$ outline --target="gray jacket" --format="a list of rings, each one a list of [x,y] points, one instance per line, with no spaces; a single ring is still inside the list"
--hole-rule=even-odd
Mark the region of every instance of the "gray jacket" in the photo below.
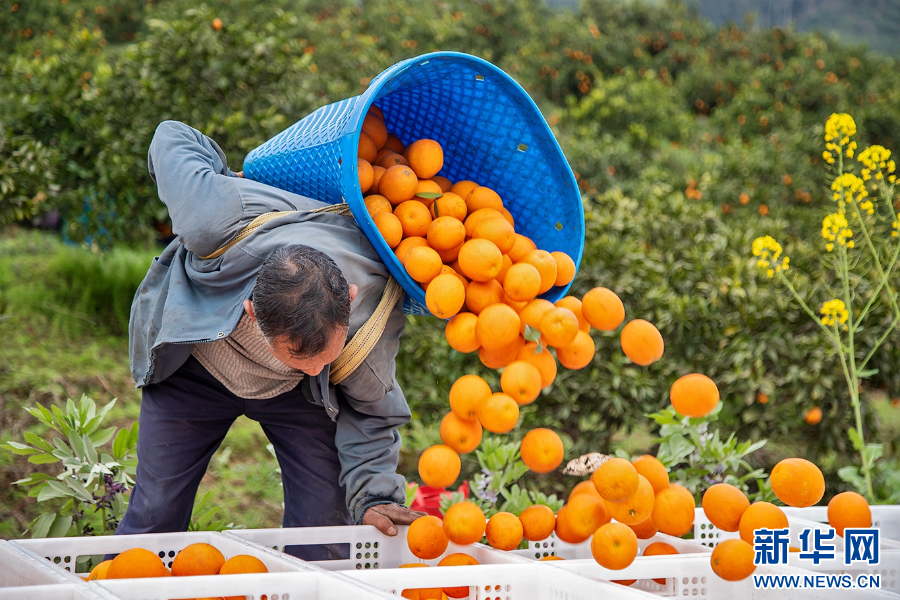
[[[326,204],[250,180],[236,177],[227,167],[225,154],[213,140],[181,122],[165,121],[158,126],[149,150],[149,171],[157,185],[160,198],[167,206],[177,238],[153,262],[134,298],[129,329],[131,370],[138,387],[160,382],[176,371],[188,359],[194,343],[214,341],[229,336],[241,317],[243,301],[250,297],[260,267],[276,248],[300,243],[318,249],[333,259],[349,282],[360,289],[351,306],[350,333],[351,337],[372,313],[380,299],[390,273],[353,219],[340,215],[307,212]],[[395,377],[395,358],[405,323],[401,299],[390,316],[383,336],[362,365],[338,386],[330,385],[328,366],[316,377],[308,377],[304,390],[336,423],[336,443],[342,467],[340,484],[345,485],[348,508],[357,523],[369,506],[391,502],[404,503],[405,479],[396,473],[401,442],[396,428],[410,421],[410,410]],[[273,211],[301,211],[269,222],[216,259],[201,260],[223,245],[258,215]]]

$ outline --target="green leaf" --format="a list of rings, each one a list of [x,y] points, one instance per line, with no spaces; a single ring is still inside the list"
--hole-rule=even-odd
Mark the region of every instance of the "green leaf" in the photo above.
[[[117,429],[114,425],[96,432],[90,435],[90,439],[94,446],[101,446],[107,443],[113,436],[116,432]]]
[[[69,497],[74,495],[72,491],[65,485],[58,481],[48,481],[46,487],[41,490],[37,497],[37,501],[40,502],[56,498]]]
[[[23,435],[26,441],[35,446],[49,453],[53,451],[53,446],[48,442],[39,436],[31,432],[26,431]]]
[[[82,444],[84,448],[86,463],[93,464],[97,462],[98,456],[91,439],[87,434],[83,434],[81,438]]]
[[[44,537],[53,538],[65,537],[70,530],[73,520],[73,516],[66,516],[58,515],[52,524]]]
[[[421,192],[416,194],[416,197],[419,197],[427,199],[435,199],[439,198],[444,194],[433,192]]]
[[[42,464],[51,464],[59,461],[58,457],[48,454],[37,454],[29,457],[28,462],[39,465]]]
[[[34,485],[43,481],[54,480],[56,479],[50,475],[43,473],[39,472],[37,473],[32,473],[27,477],[13,482],[12,485],[21,485],[23,486]]]
[[[57,513],[46,513],[41,515],[32,522],[31,527],[31,538],[46,538],[49,531],[57,517]]]
[[[73,452],[75,457],[83,460],[85,457],[85,450],[82,438],[78,435],[74,429],[70,431],[68,436],[69,444]]]
[[[868,369],[857,373],[858,378],[862,379],[871,377],[879,373],[879,369],[875,368],[871,368],[873,369]]]
[[[12,440],[0,446],[1,447],[10,451],[15,454],[20,455],[25,455],[34,454],[40,451],[25,444],[17,442]]]
[[[128,443],[129,433],[127,428],[121,428],[115,436],[112,447],[113,455],[116,460],[121,460],[128,448]]]
[[[93,502],[93,498],[80,480],[74,477],[66,477],[65,482],[66,486],[71,489],[75,497],[86,502]]]
[[[530,326],[531,325],[526,325],[524,336],[526,340],[531,342],[540,343],[541,337],[541,333],[537,329]]]
[[[864,443],[861,437],[855,427],[851,427],[848,431],[848,435],[850,438],[855,450],[860,451],[863,449]]]

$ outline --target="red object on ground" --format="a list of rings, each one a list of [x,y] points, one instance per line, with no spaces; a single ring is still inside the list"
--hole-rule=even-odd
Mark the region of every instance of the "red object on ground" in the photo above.
[[[422,511],[428,514],[442,518],[440,511],[440,504],[442,497],[451,495],[452,490],[432,486],[420,485],[417,489],[411,508],[413,510]],[[469,493],[468,482],[464,481],[457,490],[463,493],[464,498],[469,498]]]

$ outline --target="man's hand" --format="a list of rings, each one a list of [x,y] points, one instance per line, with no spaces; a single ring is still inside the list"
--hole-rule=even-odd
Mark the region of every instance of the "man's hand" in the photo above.
[[[244,178],[243,170],[238,172],[233,172],[235,176],[240,178]]]
[[[403,506],[393,503],[373,506],[366,511],[362,519],[361,523],[365,525],[373,525],[384,534],[390,536],[394,536],[399,533],[395,525],[409,525],[418,518],[427,515],[423,512],[413,511]]]

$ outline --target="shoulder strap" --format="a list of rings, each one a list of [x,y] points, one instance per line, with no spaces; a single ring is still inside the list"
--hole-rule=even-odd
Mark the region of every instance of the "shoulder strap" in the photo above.
[[[380,339],[383,333],[390,315],[396,304],[402,296],[402,289],[393,277],[390,277],[378,305],[373,313],[344,348],[338,358],[331,364],[330,382],[336,386],[354,372],[362,363]],[[229,249],[248,237],[261,226],[274,219],[298,212],[299,211],[276,211],[263,214],[255,218],[232,239],[210,255],[199,257],[203,260],[219,257]],[[352,213],[346,202],[308,211],[314,213],[329,213],[352,217]]]

